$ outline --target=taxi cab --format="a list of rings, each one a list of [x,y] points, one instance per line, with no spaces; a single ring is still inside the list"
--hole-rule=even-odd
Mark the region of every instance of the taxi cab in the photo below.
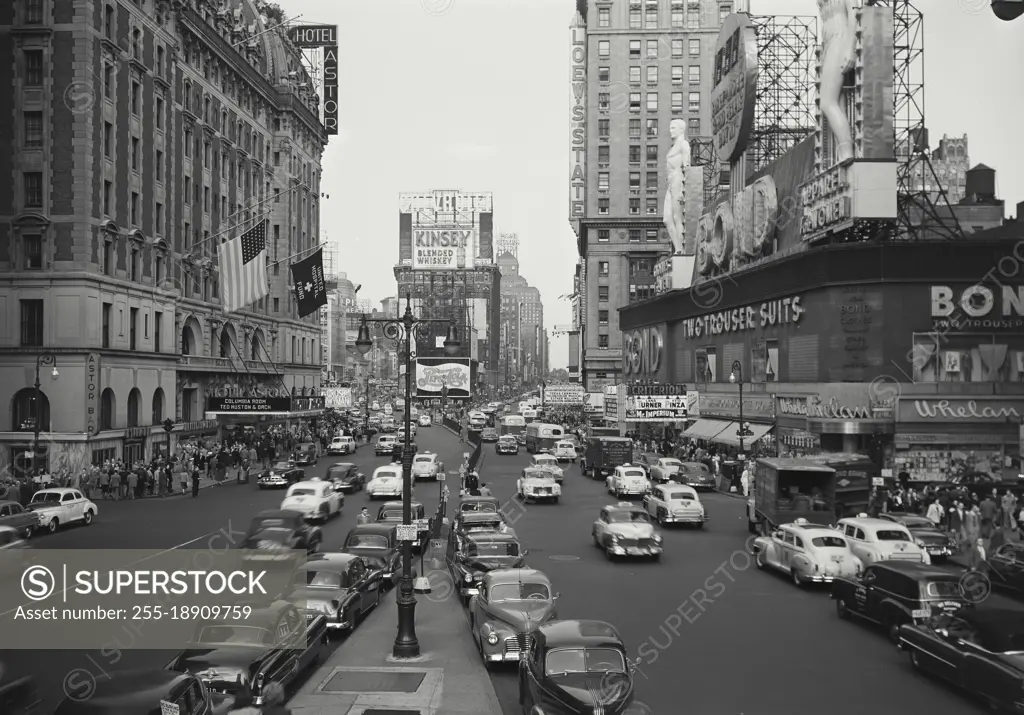
[[[708,519],[705,509],[695,489],[671,481],[666,484],[661,484],[653,486],[650,493],[643,498],[643,505],[650,516],[657,520],[660,525],[673,524],[689,524],[702,528]]]
[[[565,461],[575,463],[578,457],[576,447],[573,442],[567,440],[563,440],[556,443],[552,451],[552,455],[558,463]]]
[[[762,570],[769,568],[789,574],[794,584],[799,587],[814,583],[831,583],[838,577],[854,578],[864,570],[861,562],[851,551],[845,538],[830,527],[810,523],[807,519],[799,519],[792,523],[782,525],[770,535],[758,537],[752,545],[757,567]]]
[[[915,539],[907,527],[887,520],[871,518],[865,513],[857,516],[839,520],[836,529],[844,535],[852,553],[865,565],[876,562],[888,560],[909,561],[930,564],[930,558],[926,550],[917,544]]]
[[[628,464],[615,467],[614,472],[606,480],[606,488],[609,493],[619,498],[626,496],[642,496],[648,494],[651,490],[651,484],[642,468]]]

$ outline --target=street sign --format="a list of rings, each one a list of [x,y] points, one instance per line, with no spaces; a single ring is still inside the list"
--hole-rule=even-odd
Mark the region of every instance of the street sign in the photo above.
[[[438,474],[438,481],[444,482],[446,479],[446,474],[442,472]]]
[[[399,541],[408,542],[418,541],[418,530],[417,525],[413,524],[408,525],[402,524],[397,526],[397,533]]]

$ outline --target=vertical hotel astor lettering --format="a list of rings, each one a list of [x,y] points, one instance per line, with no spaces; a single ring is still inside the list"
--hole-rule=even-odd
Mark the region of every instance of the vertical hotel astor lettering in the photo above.
[[[572,79],[573,104],[571,121],[572,143],[572,172],[570,182],[570,220],[581,219],[585,214],[586,188],[586,165],[585,161],[586,139],[586,29],[577,18],[571,27]]]

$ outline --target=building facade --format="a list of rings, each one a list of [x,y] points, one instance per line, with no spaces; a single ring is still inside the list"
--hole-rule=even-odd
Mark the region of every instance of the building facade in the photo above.
[[[521,275],[518,257],[507,252],[498,256],[497,262],[501,275],[501,352],[499,356],[503,375],[502,385],[510,384],[513,376],[517,382],[529,383],[538,379],[543,373],[543,342],[544,308],[539,289],[530,285],[526,278]]]
[[[666,186],[665,159],[672,142],[668,125],[675,119],[685,120],[690,141],[710,134],[710,90],[717,36],[723,19],[734,11],[735,2],[692,2],[688,0],[634,0],[612,3],[601,0],[580,0],[572,31],[574,111],[574,164],[571,182],[571,215],[585,276],[580,334],[583,378],[587,391],[598,391],[621,377],[622,367],[618,309],[655,295],[655,263],[672,249],[661,219]]]
[[[6,89],[13,107],[0,117],[0,133],[10,144],[0,155],[0,174],[14,190],[0,194],[1,297],[7,329],[0,332],[0,398],[12,407],[0,417],[0,467],[19,467],[35,426],[34,375],[37,356],[46,352],[56,358],[59,378],[42,371],[39,423],[48,449],[41,468],[76,468],[110,458],[137,459],[170,447],[171,437],[158,425],[167,418],[178,422],[174,436],[216,432],[217,424],[204,421],[206,397],[256,389],[272,394],[312,395],[318,390],[321,358],[319,315],[299,320],[288,284],[288,258],[318,242],[320,159],[326,140],[315,97],[300,87],[303,72],[297,51],[278,33],[269,32],[251,1],[166,3],[149,0],[114,0],[71,3],[45,0],[0,8],[0,53],[15,70]],[[267,299],[226,317],[219,305],[218,243],[266,219],[272,291]]]

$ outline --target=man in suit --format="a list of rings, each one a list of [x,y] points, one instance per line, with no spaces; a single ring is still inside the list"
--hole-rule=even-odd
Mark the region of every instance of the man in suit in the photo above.
[[[948,528],[955,545],[958,549],[960,544],[964,543],[965,535],[964,529],[966,514],[963,502],[958,501],[948,515]]]

